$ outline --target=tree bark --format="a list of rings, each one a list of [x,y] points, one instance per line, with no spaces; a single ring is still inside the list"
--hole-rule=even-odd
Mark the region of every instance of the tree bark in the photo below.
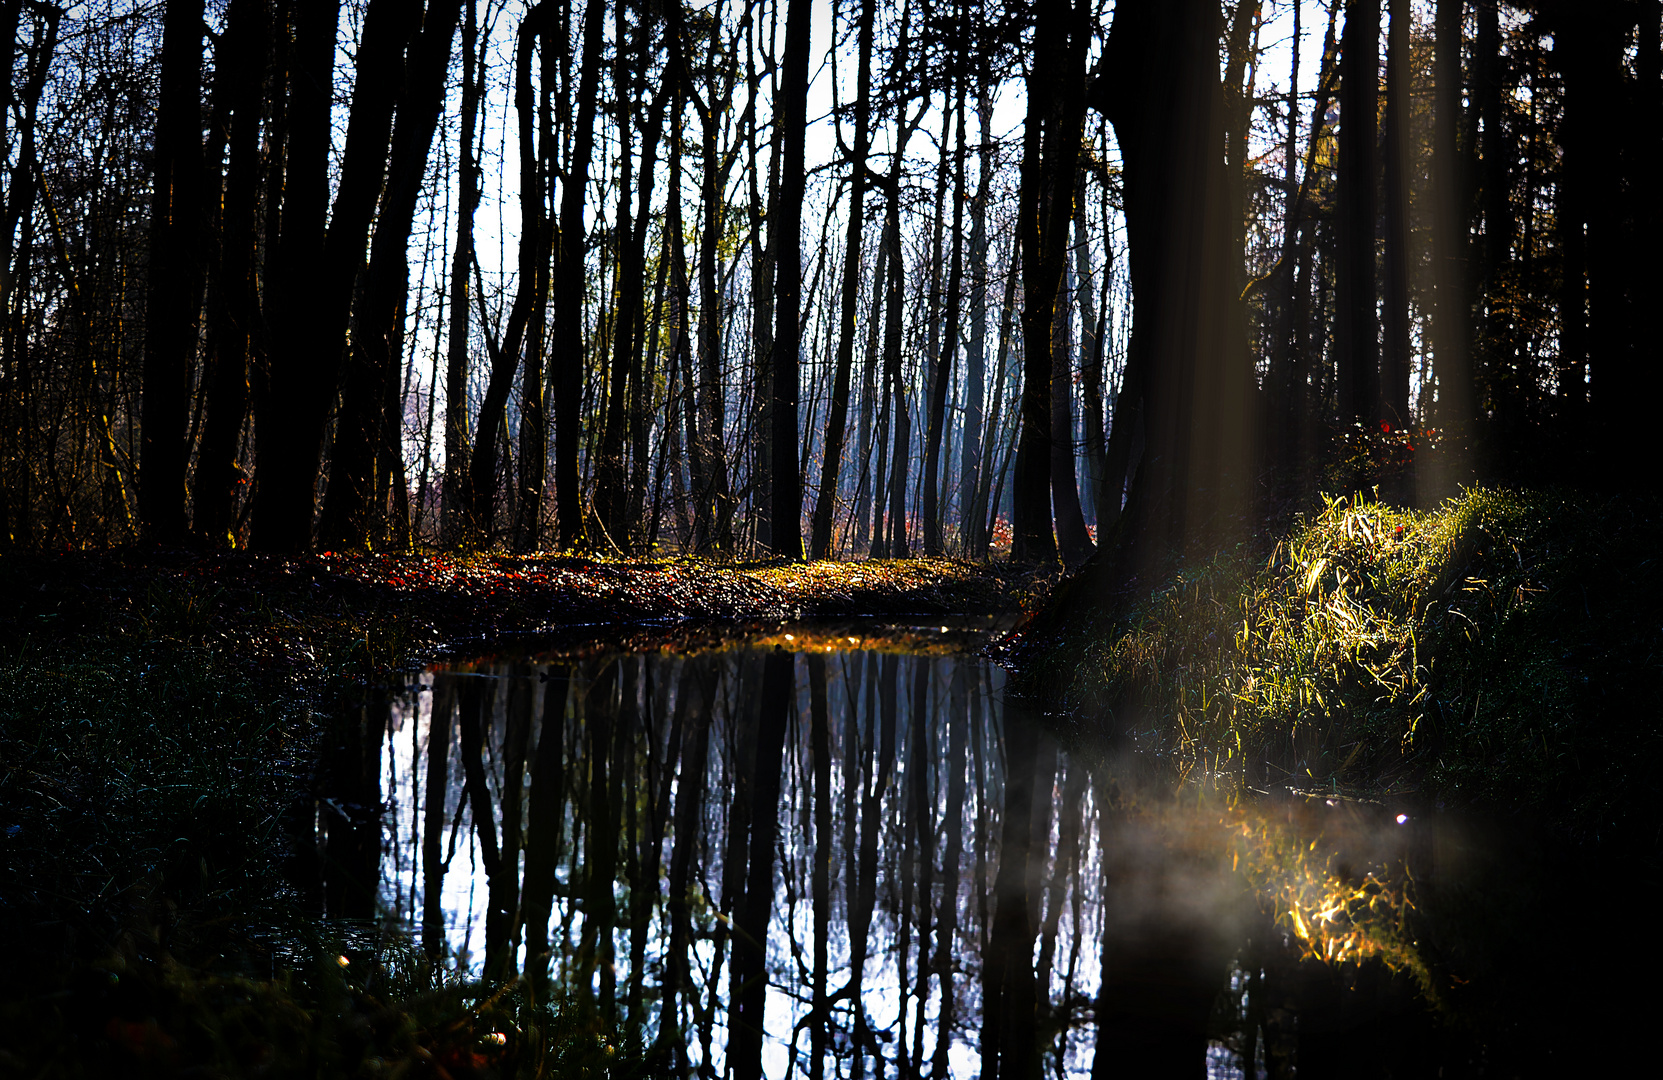
[[[994,153],[989,139],[992,111],[985,66],[978,65],[978,153],[980,172],[977,192],[971,206],[971,237],[970,333],[966,342],[965,369],[966,392],[960,470],[960,547],[968,555],[976,549],[984,515],[980,498],[984,452],[983,431],[985,405],[988,266],[987,214]]]
[[[283,368],[270,377],[265,420],[259,427],[254,540],[260,548],[292,552],[309,550],[324,441],[339,385],[348,319],[374,213],[385,176],[394,109],[402,79],[404,47],[421,12],[417,6],[372,0],[366,9],[336,193],[325,233],[323,212],[331,131],[329,116],[338,1],[302,6],[296,28],[297,73],[291,81],[290,140],[278,287],[282,311],[273,328],[270,362]]]
[[[164,13],[162,59],[155,142],[144,343],[139,500],[142,535],[151,542],[172,546],[186,539],[186,478],[189,454],[187,434],[191,371],[195,359],[203,277],[201,253],[203,202],[201,95],[203,52],[203,0],[169,0]],[[57,18],[50,23],[55,37]]]
[[[1025,130],[1018,228],[1022,243],[1024,368],[1020,442],[1017,457],[1013,558],[1034,563],[1054,563],[1058,557],[1050,507],[1052,438],[1051,336],[1056,297],[1066,258],[1066,243],[1085,106],[1085,61],[1090,39],[1090,5],[1084,0],[1045,0],[1036,9],[1034,56],[1028,75],[1029,112]]]
[[[446,349],[445,466],[441,497],[441,543],[448,548],[464,545],[482,532],[482,525],[469,517],[473,502],[469,486],[472,433],[468,407],[469,346],[470,342],[469,275],[474,256],[474,219],[481,197],[481,171],[476,131],[485,74],[474,0],[467,0],[464,10],[459,140],[457,156],[458,188],[456,230],[449,277],[449,317]]]
[[[1072,277],[1065,258],[1053,318],[1051,377],[1051,495],[1061,556],[1067,565],[1077,565],[1091,555],[1093,546],[1086,528],[1078,490],[1072,405],[1074,372],[1071,303],[1074,293]]]
[[[1384,289],[1385,347],[1380,363],[1384,421],[1399,429],[1409,423],[1409,371],[1411,360],[1409,305],[1408,195],[1411,145],[1409,138],[1411,7],[1407,0],[1390,0],[1388,16],[1387,98],[1385,121],[1385,272]]]
[[[866,162],[870,143],[870,105],[871,59],[876,0],[861,0],[858,18],[857,95],[855,105],[855,145],[850,158],[850,211],[845,247],[838,342],[819,487],[812,524],[811,557],[824,559],[832,553],[833,529],[837,490],[843,457],[854,346],[856,342],[865,211]]]
[[[271,31],[264,0],[237,0],[228,7],[226,27],[216,63],[216,77],[227,80],[227,103],[231,112],[220,253],[209,310],[209,340],[213,343],[210,371],[209,400],[193,494],[193,529],[212,544],[234,544],[236,490],[248,475],[237,460],[249,406],[249,355],[258,314],[254,266],[259,193],[261,109]]]
[[[579,466],[581,390],[584,365],[583,314],[584,264],[587,247],[584,206],[596,126],[597,88],[603,41],[604,0],[588,0],[585,10],[574,147],[563,185],[560,218],[560,244],[553,282],[555,368],[551,373],[555,419],[555,478],[560,546],[572,547],[581,541],[582,523]],[[541,467],[536,474],[541,497]]]
[[[391,347],[403,334],[401,315],[408,287],[407,245],[442,101],[461,0],[432,0],[403,70],[396,122],[392,130],[386,185],[379,210],[367,268],[358,287],[341,404],[330,467],[330,479],[319,527],[321,541],[330,549],[363,549],[370,545],[374,513],[376,461],[383,427],[388,421],[384,407],[388,386],[397,379],[402,350]]]
[[[1437,299],[1433,332],[1434,363],[1438,386],[1437,423],[1442,427],[1463,425],[1475,415],[1468,325],[1466,220],[1462,195],[1465,185],[1457,135],[1461,121],[1462,0],[1438,0],[1435,18],[1433,185],[1435,204],[1433,223],[1434,276]]]
[[[778,222],[778,253],[772,397],[772,537],[774,553],[796,560],[805,556],[801,536],[801,483],[797,466],[799,365],[802,347],[800,322],[802,282],[801,209],[805,194],[804,153],[811,19],[810,0],[789,0],[780,99],[776,109],[776,123],[783,129],[781,179]]]
[[[1339,221],[1337,227],[1340,253],[1337,277],[1336,386],[1339,419],[1372,427],[1379,419],[1379,356],[1376,312],[1376,220],[1379,0],[1348,0],[1342,44],[1338,184]]]

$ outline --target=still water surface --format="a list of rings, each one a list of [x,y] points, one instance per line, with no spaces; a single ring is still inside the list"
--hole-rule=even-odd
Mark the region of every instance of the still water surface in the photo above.
[[[374,758],[380,791],[379,909],[403,921],[418,944],[474,973],[524,976],[584,1002],[681,1071],[741,1077],[903,1076],[1273,1075],[1316,1074],[1323,1003],[1343,988],[1331,973],[1312,978],[1308,943],[1269,921],[1277,899],[1317,921],[1322,898],[1278,879],[1299,869],[1271,858],[1288,837],[1198,808],[1205,830],[1185,826],[1184,799],[1134,813],[1127,781],[1083,749],[1074,753],[1003,695],[1004,673],[977,654],[986,634],[936,627],[818,626],[677,650],[617,651],[603,648],[444,665],[386,703],[386,740]],[[1384,808],[1347,809],[1367,860],[1382,868],[1403,854]],[[1368,955],[1355,929],[1336,924],[1310,940],[1333,955]],[[1350,867],[1363,893],[1382,879]]]

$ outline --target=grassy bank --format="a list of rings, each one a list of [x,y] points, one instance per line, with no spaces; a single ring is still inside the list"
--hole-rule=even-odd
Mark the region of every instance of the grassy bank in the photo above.
[[[1643,787],[1663,742],[1655,688],[1663,671],[1663,518],[1654,502],[1584,499],[1547,493],[1476,490],[1427,513],[1397,509],[1374,501],[1330,500],[1268,551],[1246,545],[1177,571],[1135,604],[1067,626],[1033,626],[1023,684],[1028,693],[1079,713],[1089,726],[1192,769],[1242,785],[1421,793],[1429,799],[1536,812],[1579,835],[1654,830],[1659,816]]]
[[[282,559],[228,555],[113,553],[0,561],[0,944],[17,976],[0,988],[0,1075],[343,1075],[627,1075],[641,1066],[624,1033],[606,1030],[577,1008],[553,1007],[522,985],[474,985],[407,949],[397,929],[328,924],[295,894],[291,861],[309,841],[315,755],[332,711],[364,687],[405,681],[405,668],[425,656],[569,628],[568,633],[623,633],[665,641],[715,620],[766,621],[800,615],[927,614],[997,610],[1029,587],[1026,580],[939,559],[889,563],[731,566],[695,560],[597,561],[573,558],[333,557]]]

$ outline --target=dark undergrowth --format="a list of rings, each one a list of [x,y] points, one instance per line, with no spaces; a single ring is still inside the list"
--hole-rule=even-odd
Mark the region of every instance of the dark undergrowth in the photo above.
[[[603,623],[667,639],[727,617],[759,621],[804,614],[935,614],[998,610],[1030,583],[946,560],[895,563],[725,566],[690,560],[609,563],[578,559],[324,558],[120,554],[4,559],[0,584],[0,949],[11,975],[0,988],[0,1076],[628,1076],[649,1070],[627,1034],[605,1026],[575,1003],[542,1001],[524,984],[481,986],[413,951],[398,930],[317,918],[296,888],[293,861],[312,801],[315,753],[331,708],[359,688],[404,680],[403,670],[425,653]]]
[[[1662,884],[1663,814],[1651,781],[1663,752],[1663,510],[1654,499],[1477,489],[1424,513],[1366,500],[1331,500],[1279,537],[1171,568],[1157,586],[1061,624],[1041,614],[1011,644],[1023,661],[1013,688],[1067,721],[1072,736],[1106,755],[1118,774],[1143,779],[1147,813],[1159,819],[1171,804],[1212,806],[1237,838],[1224,858],[1240,858],[1284,940],[1306,955],[1346,957],[1342,978],[1362,978],[1371,962],[1409,974],[1451,1038],[1470,1040],[1475,1076],[1577,1072],[1606,1051],[1589,1033],[1645,1030],[1655,993],[1634,991],[1625,956],[1588,932],[1613,897],[1650,894]],[[1304,822],[1288,836],[1280,821]]]
[[[1038,620],[1028,628],[1021,689],[1093,729],[1177,764],[1181,771],[1246,788],[1282,787],[1370,794],[1417,794],[1445,805],[1537,813],[1574,836],[1593,839],[1613,832],[1654,838],[1663,816],[1648,783],[1663,750],[1657,686],[1663,677],[1663,513],[1655,502],[1480,489],[1424,513],[1366,500],[1332,500],[1275,543],[1244,544],[1204,562],[1182,565],[1136,602],[1061,627]]]

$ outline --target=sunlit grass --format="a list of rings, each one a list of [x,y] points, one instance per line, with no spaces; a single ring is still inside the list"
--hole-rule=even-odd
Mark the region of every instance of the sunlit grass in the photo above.
[[[1030,685],[1064,686],[1066,702],[1130,734],[1139,748],[1170,757],[1182,770],[1232,778],[1238,785],[1458,790],[1530,804],[1564,797],[1568,763],[1590,738],[1603,743],[1614,729],[1628,731],[1625,759],[1660,748],[1656,706],[1636,689],[1661,673],[1663,579],[1655,557],[1663,542],[1654,506],[1594,504],[1542,493],[1475,490],[1428,513],[1404,510],[1366,499],[1328,499],[1320,512],[1299,524],[1265,556],[1244,546],[1182,569],[1111,623],[1069,627],[1035,666]],[[1617,792],[1579,784],[1573,814],[1604,814],[1616,805]],[[1606,778],[1624,786],[1635,778],[1626,771]]]

